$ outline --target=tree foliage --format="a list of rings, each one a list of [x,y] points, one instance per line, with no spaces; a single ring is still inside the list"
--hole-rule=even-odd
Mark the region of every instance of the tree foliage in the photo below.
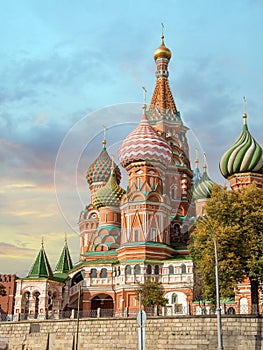
[[[258,304],[258,283],[262,280],[263,272],[263,189],[257,188],[255,183],[239,191],[234,191],[215,185],[213,188],[211,198],[207,200],[206,209],[207,217],[196,221],[194,230],[192,236],[192,243],[189,247],[198,272],[198,277],[202,280],[203,294],[204,297],[213,301],[215,300],[215,267],[214,238],[217,244],[219,273],[220,291],[222,297],[229,297],[233,296],[237,283],[243,281],[245,277],[249,277],[252,288],[252,304]]]
[[[147,307],[152,306],[161,305],[159,306],[164,306],[168,303],[167,299],[163,297],[163,288],[161,284],[161,283],[153,281],[146,280],[145,283],[139,283],[139,289],[136,290],[137,300],[139,299],[139,295],[141,292],[142,298],[142,304]]]
[[[0,296],[6,296],[6,287],[2,284],[0,282]]]

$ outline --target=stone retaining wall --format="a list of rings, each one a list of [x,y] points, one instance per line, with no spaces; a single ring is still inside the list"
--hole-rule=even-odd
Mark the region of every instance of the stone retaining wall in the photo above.
[[[217,349],[217,322],[216,317],[210,317],[202,316],[198,317],[185,316],[173,318],[165,317],[152,317],[147,319],[146,326],[146,350],[153,350],[160,349],[165,350],[213,350]],[[74,345],[74,340],[77,328],[77,320],[50,320],[48,321],[32,321],[8,322],[0,323],[0,345],[4,339],[8,340],[10,350],[72,350]],[[79,324],[78,350],[84,350],[88,349],[97,350],[111,350],[115,349],[124,350],[137,350],[137,331],[138,327],[136,319],[112,318],[105,319],[80,319]],[[222,317],[223,339],[224,350],[259,350],[263,349],[263,318],[259,317],[245,316],[229,316],[227,317]]]

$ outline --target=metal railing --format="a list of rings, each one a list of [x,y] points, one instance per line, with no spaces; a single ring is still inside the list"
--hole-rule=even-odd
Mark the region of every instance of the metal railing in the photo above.
[[[43,316],[43,314],[39,315],[38,314],[30,315],[27,313],[16,314],[12,315],[13,314],[0,313],[0,322],[6,322],[43,319],[68,319],[97,318],[124,317],[135,318],[138,313],[138,308],[125,308],[124,310],[104,309],[99,308],[94,310],[79,310],[79,316],[77,310],[60,311],[59,313],[53,313],[49,311]],[[163,308],[145,307],[144,309],[148,317],[149,316],[176,317],[177,316],[214,316],[216,313],[216,308],[209,305],[193,304],[190,306],[178,305],[169,305]],[[238,315],[242,316],[249,315],[259,315],[259,310],[258,305],[242,305],[238,306],[234,304],[222,304],[221,307],[222,315]]]

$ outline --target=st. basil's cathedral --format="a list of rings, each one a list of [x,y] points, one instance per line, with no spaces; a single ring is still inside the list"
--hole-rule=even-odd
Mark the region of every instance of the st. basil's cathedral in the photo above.
[[[73,264],[66,240],[54,272],[50,265],[43,244],[28,276],[17,280],[14,310],[15,318],[40,318],[52,317],[59,318],[63,311],[68,312],[79,309],[87,316],[93,316],[100,312],[107,314],[124,315],[134,314],[140,306],[135,294],[139,284],[147,280],[160,282],[163,288],[163,294],[168,300],[168,305],[161,311],[167,315],[198,313],[198,309],[194,309],[194,287],[195,275],[194,266],[188,251],[189,233],[195,217],[203,214],[206,200],[210,197],[213,181],[208,177],[206,159],[204,163],[204,172],[200,173],[197,158],[194,170],[190,166],[188,141],[186,136],[188,128],[184,124],[170,89],[168,65],[172,55],[170,50],[166,47],[162,36],[160,46],[153,52],[156,66],[156,82],[149,108],[144,104],[140,123],[123,141],[119,150],[119,162],[127,173],[128,179],[127,189],[121,187],[121,170],[107,152],[106,135],[102,141],[102,149],[98,156],[88,168],[86,176],[90,192],[90,201],[79,215],[80,245],[80,257],[77,263]],[[262,149],[248,131],[246,112],[243,129],[239,138],[223,156],[220,162],[220,169],[223,176],[229,180],[231,188],[235,190],[255,181],[261,187],[263,183],[263,157]],[[250,302],[250,287],[247,283],[239,285],[239,297],[233,302],[248,306]]]

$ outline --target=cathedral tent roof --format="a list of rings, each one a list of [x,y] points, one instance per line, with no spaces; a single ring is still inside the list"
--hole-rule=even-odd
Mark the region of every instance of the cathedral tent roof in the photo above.
[[[58,273],[66,273],[70,270],[72,269],[73,265],[68,246],[66,241],[60,257],[60,258],[55,269],[55,274]]]
[[[44,248],[43,244],[42,242],[42,246],[32,267],[27,277],[28,278],[36,279],[37,278],[48,278],[53,277],[52,269],[51,268],[46,254]]]

